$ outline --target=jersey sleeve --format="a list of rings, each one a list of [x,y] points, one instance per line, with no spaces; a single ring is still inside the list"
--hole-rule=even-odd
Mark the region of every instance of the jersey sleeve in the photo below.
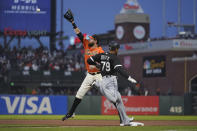
[[[128,74],[125,70],[120,62],[121,61],[117,58],[119,57],[114,57],[114,70],[116,70],[119,74],[127,79],[128,79],[129,75]]]
[[[120,66],[116,68],[117,72],[122,76],[127,79],[129,78],[129,76],[125,69],[121,66]]]
[[[114,63],[113,61],[114,69],[115,69],[119,67],[122,67],[122,63],[121,65],[120,61],[118,57],[114,57],[113,59]]]
[[[88,58],[87,62],[89,63],[87,64],[93,65],[97,65],[95,64],[100,63],[101,59],[99,58],[101,58],[101,54],[97,54],[94,56],[90,56],[92,57]]]

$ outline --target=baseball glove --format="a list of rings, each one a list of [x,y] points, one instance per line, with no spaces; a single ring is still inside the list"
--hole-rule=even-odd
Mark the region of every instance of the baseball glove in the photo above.
[[[70,22],[74,21],[74,19],[72,11],[69,9],[68,10],[64,15],[64,18],[68,20]]]

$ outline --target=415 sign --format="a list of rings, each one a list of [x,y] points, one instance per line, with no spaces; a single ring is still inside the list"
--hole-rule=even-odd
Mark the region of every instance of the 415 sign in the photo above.
[[[171,106],[169,111],[171,112],[169,113],[176,113],[180,114],[184,111],[183,110],[182,106]]]

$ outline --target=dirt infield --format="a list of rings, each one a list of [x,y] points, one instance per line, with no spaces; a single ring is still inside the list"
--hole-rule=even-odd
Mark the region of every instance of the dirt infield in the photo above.
[[[0,120],[0,125],[4,124],[9,125],[30,125],[50,126],[119,126],[119,121],[117,120],[68,120],[64,121],[58,120]],[[137,122],[141,122],[145,124],[145,126],[197,126],[197,121],[168,121],[164,120],[162,121],[135,121]]]

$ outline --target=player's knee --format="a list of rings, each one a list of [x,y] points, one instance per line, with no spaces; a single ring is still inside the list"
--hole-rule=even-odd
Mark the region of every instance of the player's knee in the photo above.
[[[108,100],[112,103],[116,103],[116,99],[111,97],[112,98],[108,98]]]

